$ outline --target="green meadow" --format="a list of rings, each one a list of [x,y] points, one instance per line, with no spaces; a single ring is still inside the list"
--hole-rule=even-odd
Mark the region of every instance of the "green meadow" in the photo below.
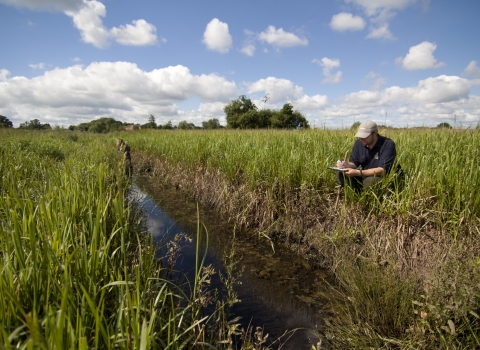
[[[398,184],[395,176],[390,176],[379,186],[357,195],[348,190],[338,191],[333,171],[326,169],[351,149],[355,138],[352,130],[317,130],[299,131],[219,131],[145,130],[98,135],[61,130],[49,131],[0,130],[0,251],[0,321],[4,349],[27,348],[55,349],[74,348],[168,349],[221,347],[232,348],[228,324],[211,322],[224,316],[221,304],[212,316],[203,314],[201,297],[207,278],[198,262],[197,277],[187,292],[165,278],[164,269],[155,258],[155,247],[134,204],[127,201],[129,181],[115,147],[116,138],[123,138],[131,147],[134,172],[150,176],[165,186],[173,186],[192,200],[213,208],[238,225],[251,230],[252,236],[288,246],[312,263],[330,269],[338,281],[325,298],[338,317],[328,322],[323,332],[332,348],[467,349],[480,347],[480,188],[479,184],[480,134],[479,130],[413,129],[386,129],[379,132],[396,141],[398,162],[407,174],[404,185]]]

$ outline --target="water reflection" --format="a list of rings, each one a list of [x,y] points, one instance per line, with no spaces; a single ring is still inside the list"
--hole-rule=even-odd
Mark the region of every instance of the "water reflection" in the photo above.
[[[327,311],[319,291],[324,290],[326,273],[321,270],[311,268],[305,260],[300,259],[287,250],[275,245],[275,252],[267,241],[252,239],[252,235],[236,231],[234,227],[220,217],[213,211],[201,207],[200,218],[208,230],[209,242],[205,265],[212,264],[216,271],[225,272],[222,261],[225,252],[231,248],[234,236],[236,254],[241,259],[239,265],[243,272],[240,279],[241,283],[234,288],[241,302],[235,305],[232,310],[235,315],[243,317],[240,322],[244,328],[248,326],[263,326],[270,339],[276,339],[287,330],[298,329],[282,347],[282,349],[311,349],[311,343],[318,341],[310,330],[315,331],[323,324],[322,320]],[[195,239],[197,228],[197,206],[181,196],[178,191],[165,189],[158,186],[148,177],[137,178],[132,194],[137,198],[148,218],[147,224],[149,232],[157,239],[170,239],[179,233],[184,233],[193,240],[182,242],[181,256],[177,262],[176,268],[180,269],[188,276],[192,276],[195,265]],[[218,274],[212,281],[212,286],[221,290],[222,286]],[[159,256],[164,256],[164,252],[159,252]]]

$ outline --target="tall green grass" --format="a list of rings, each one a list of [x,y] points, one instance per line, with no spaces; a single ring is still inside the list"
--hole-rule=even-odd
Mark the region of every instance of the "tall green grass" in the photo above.
[[[291,235],[294,247],[303,248],[308,254],[325,256],[335,270],[339,284],[335,287],[344,306],[327,334],[332,344],[338,348],[447,349],[467,349],[480,347],[479,273],[478,238],[480,231],[480,174],[478,161],[480,157],[480,131],[474,130],[423,129],[385,129],[379,133],[395,140],[397,147],[397,161],[406,173],[404,186],[395,186],[396,176],[387,177],[379,186],[365,190],[359,196],[347,190],[343,201],[338,200],[334,173],[326,168],[351,149],[355,139],[353,130],[257,131],[169,131],[149,130],[122,134],[135,152],[161,159],[171,172],[180,169],[186,173],[184,186],[199,173],[199,179],[214,179],[213,174],[226,184],[216,181],[213,185],[225,187],[234,200],[225,200],[233,217],[240,217],[248,210],[251,201],[252,211],[264,211],[272,228],[278,219],[279,227],[289,229],[289,219],[296,231]],[[301,233],[304,213],[313,228]],[[268,210],[273,205],[278,210],[270,217]],[[201,188],[212,194],[216,191],[206,186]],[[308,251],[312,246],[319,249],[312,253]],[[252,220],[257,218],[250,212]]]
[[[126,200],[128,181],[115,149],[114,139],[108,136],[95,136],[65,132],[24,132],[16,131],[1,131],[0,142],[0,281],[0,331],[1,349],[111,349],[178,349],[208,346],[213,337],[206,332],[209,316],[202,315],[202,304],[199,299],[206,278],[200,263],[197,267],[197,278],[190,291],[180,288],[164,278],[160,264],[156,258],[151,237],[145,234],[140,216]]]
[[[354,141],[354,130],[310,130],[297,132],[285,131],[179,131],[142,131],[123,135],[132,146],[133,150],[157,156],[173,164],[179,164],[195,169],[199,167],[220,171],[231,183],[246,185],[251,189],[263,189],[275,195],[304,186],[321,191],[332,191],[335,186],[334,173],[326,168],[335,164],[336,160],[350,150]],[[480,132],[472,130],[419,129],[387,129],[379,132],[393,139],[397,146],[397,159],[407,174],[404,188],[381,205],[380,211],[397,214],[429,214],[439,223],[449,222],[454,226],[466,220],[479,220],[480,194],[478,163],[480,156]]]

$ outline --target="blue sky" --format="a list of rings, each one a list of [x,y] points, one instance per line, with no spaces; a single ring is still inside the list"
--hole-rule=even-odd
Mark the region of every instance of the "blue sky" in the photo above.
[[[0,0],[0,112],[16,125],[37,118],[43,123],[66,127],[104,117],[111,117],[125,122],[146,123],[151,113],[159,125],[171,121],[174,125],[183,120],[200,126],[202,122],[215,117],[226,124],[223,106],[244,94],[260,108],[280,108],[288,102],[305,115],[312,126],[332,128],[347,127],[355,121],[370,119],[392,126],[435,126],[443,121],[461,127],[476,126],[480,118],[480,0],[299,0],[295,1],[273,0],[218,1],[214,0]],[[269,97],[268,103],[261,102],[264,95]]]

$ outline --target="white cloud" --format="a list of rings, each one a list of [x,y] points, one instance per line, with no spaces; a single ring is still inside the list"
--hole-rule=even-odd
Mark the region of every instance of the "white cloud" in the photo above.
[[[281,79],[273,77],[269,77],[265,79],[261,79],[255,82],[248,85],[248,93],[263,92],[268,93],[270,98],[270,102],[273,103],[283,102],[284,103],[289,100],[296,100],[297,98],[301,98],[304,94],[302,88],[296,85],[289,80],[285,79]]]
[[[0,85],[0,101],[6,101],[0,108],[0,114],[8,109],[12,122],[20,124],[28,115],[28,120],[36,118],[44,122],[68,124],[76,124],[108,115],[119,120],[144,123],[150,114],[167,116],[178,115],[177,103],[194,98],[198,98],[205,103],[227,103],[232,98],[238,96],[236,84],[214,74],[193,75],[185,66],[172,66],[147,72],[140,69],[134,63],[124,62],[97,62],[85,67],[78,65],[62,69],[57,68],[34,78],[16,77],[7,80],[8,71],[0,70],[0,77],[5,79]]]
[[[84,0],[0,0],[0,4],[1,3],[11,6],[20,7],[25,7],[34,10],[50,10],[61,11],[74,10],[78,9],[83,6]]]
[[[332,75],[332,70],[338,68],[340,65],[340,59],[330,59],[325,57],[320,60],[316,59],[312,60],[312,62],[316,63],[321,66],[324,76],[322,83],[327,84],[336,84],[342,82],[342,72],[338,71]]]
[[[110,32],[117,42],[124,45],[132,45],[137,46],[152,45],[157,44],[156,27],[142,19],[132,21],[132,25],[128,24],[124,26],[120,26],[119,28],[112,28]]]
[[[45,69],[45,64],[43,63],[38,63],[36,64],[29,64],[29,67],[33,69],[38,69],[42,70]]]
[[[466,68],[465,67],[464,74],[480,79],[480,67],[477,66],[477,61],[473,60],[472,60]]]
[[[0,81],[6,81],[8,76],[10,75],[10,72],[8,70],[4,69],[0,69]]]
[[[67,11],[64,13],[72,18],[75,26],[81,33],[82,39],[85,43],[89,43],[99,48],[103,48],[108,45],[109,37],[109,33],[108,29],[104,27],[102,17],[106,17],[106,7],[100,2],[94,0],[92,1],[85,1],[84,4],[80,10],[71,11]]]
[[[278,49],[279,48],[299,46],[304,46],[308,45],[308,41],[306,38],[302,38],[292,33],[286,32],[281,28],[277,29],[273,26],[269,26],[265,31],[261,32],[258,36],[259,41],[268,43]]]
[[[404,101],[409,101],[413,103],[442,103],[461,100],[468,97],[472,82],[468,80],[454,76],[448,76],[442,75],[434,78],[429,78],[420,81],[416,87],[408,88],[391,87],[386,89],[385,92],[391,102]]]
[[[363,8],[366,14],[367,15],[372,17],[374,16],[378,16],[380,12],[387,10],[402,10],[411,5],[417,2],[417,0],[344,0],[348,3],[353,3]]]
[[[255,51],[255,41],[256,37],[255,33],[249,30],[244,30],[244,34],[247,35],[242,48],[240,51],[250,57],[254,55]]]
[[[224,116],[224,112],[223,110],[226,105],[226,103],[216,102],[212,102],[214,103],[201,103],[198,109],[198,113],[205,119],[209,119],[217,117]]]
[[[109,29],[104,26],[102,18],[106,16],[106,7],[100,1],[94,0],[0,0],[0,2],[10,6],[25,7],[38,11],[49,10],[64,12],[68,16],[72,18],[75,27],[80,31],[82,39],[85,43],[91,44],[98,48],[104,48],[108,46],[110,40],[112,39],[123,45],[134,45],[139,46],[157,44],[156,27],[142,19],[132,21],[133,25],[129,24],[115,28]]]
[[[384,23],[380,25],[381,26],[371,28],[369,33],[366,38],[373,39],[395,39],[391,32],[390,32],[388,23]]]
[[[64,11],[68,16],[72,17],[75,27],[80,31],[83,41],[94,45],[99,48],[107,47],[110,39],[114,39],[119,43],[123,45],[140,46],[157,44],[156,27],[142,19],[132,21],[132,24],[123,25],[119,27],[114,27],[109,30],[103,25],[102,17],[106,17],[106,8],[101,2],[94,0],[84,1],[83,5],[79,10],[69,11]]]
[[[220,21],[216,18],[213,18],[207,25],[204,33],[203,42],[209,50],[216,51],[222,53],[227,53],[232,45],[232,38],[229,32],[228,24]]]
[[[369,72],[366,77],[368,80],[372,81],[372,85],[370,89],[374,91],[379,89],[382,86],[386,84],[387,80],[387,79],[374,72]]]
[[[294,103],[295,109],[300,110],[317,110],[322,109],[327,106],[328,102],[328,100],[327,96],[323,95],[317,95],[319,94],[312,96],[304,95],[292,102]]]
[[[349,13],[343,12],[333,16],[329,25],[333,30],[340,31],[345,31],[349,30],[352,31],[356,31],[361,30],[365,28],[365,22],[363,18],[358,16],[354,16]]]
[[[360,7],[369,19],[371,23],[370,29],[367,38],[376,39],[386,39],[393,40],[395,38],[389,29],[389,21],[396,16],[397,12],[403,10],[407,7],[415,4],[421,1],[424,3],[424,7],[428,6],[427,1],[429,0],[345,0],[345,2],[354,4]]]
[[[399,58],[397,62],[401,62],[402,67],[407,70],[412,70],[433,69],[441,67],[446,64],[437,61],[433,55],[433,53],[438,45],[425,41],[420,44],[410,47],[409,52],[403,59]]]
[[[325,76],[325,77],[322,81],[323,84],[337,84],[343,81],[343,75],[341,71],[339,71],[331,75]]]
[[[383,124],[385,120],[385,114],[389,116],[386,124],[398,126],[435,126],[440,122],[452,119],[455,113],[458,123],[475,124],[480,114],[480,97],[470,95],[470,88],[475,82],[455,76],[447,76],[443,75],[419,81],[416,86],[402,88],[397,86],[389,87],[381,91],[360,91],[348,94],[334,105],[327,106],[321,113],[322,117],[315,120],[319,126],[328,120],[330,124],[339,127],[339,122],[344,120],[353,123],[354,120],[373,119]]]
[[[241,52],[250,57],[254,55],[255,51],[255,45],[251,44],[249,44],[242,47]]]

